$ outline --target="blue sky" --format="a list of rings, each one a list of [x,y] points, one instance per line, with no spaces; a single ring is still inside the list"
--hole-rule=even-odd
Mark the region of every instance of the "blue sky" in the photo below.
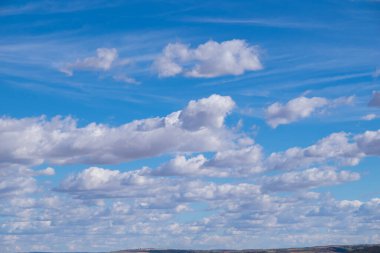
[[[0,247],[7,251],[102,251],[140,247],[196,249],[223,248],[263,248],[380,242],[380,190],[379,185],[380,123],[380,4],[377,0],[327,1],[132,1],[1,1],[0,6],[0,189]]]

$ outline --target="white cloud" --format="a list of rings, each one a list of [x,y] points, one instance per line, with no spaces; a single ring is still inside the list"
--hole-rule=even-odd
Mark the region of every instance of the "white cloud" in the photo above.
[[[92,198],[100,197],[135,197],[144,196],[147,194],[153,194],[149,191],[144,191],[143,189],[152,185],[159,186],[160,179],[151,178],[143,175],[146,174],[145,169],[129,172],[121,172],[117,170],[112,170],[95,167],[90,167],[77,174],[70,176],[63,181],[58,189],[58,190],[72,193],[74,194],[79,193],[79,195]]]
[[[159,175],[163,176],[167,175],[169,176],[173,175],[180,176],[178,175],[185,176],[223,176],[223,173],[219,173],[208,169],[203,166],[207,160],[203,155],[199,155],[188,159],[184,156],[176,156],[175,158],[164,164],[157,169],[153,171],[153,175]],[[225,174],[226,177],[229,174]]]
[[[357,179],[356,173],[325,169],[310,169],[300,172],[288,173],[270,178],[275,184],[266,183],[268,193],[261,192],[260,186],[249,183],[238,182],[234,183],[215,183],[188,178],[184,179],[159,177],[150,175],[149,168],[124,172],[95,167],[90,167],[67,178],[61,183],[60,190],[73,198],[62,195],[28,198],[19,196],[0,202],[1,213],[7,217],[3,222],[0,230],[4,235],[16,234],[20,237],[0,241],[2,247],[7,241],[9,250],[14,249],[14,245],[18,245],[22,251],[32,246],[37,247],[40,242],[50,242],[45,250],[52,251],[69,248],[78,251],[93,249],[105,251],[109,248],[143,247],[148,245],[138,243],[140,239],[157,245],[161,239],[170,245],[185,245],[201,247],[211,247],[215,242],[224,247],[232,245],[227,239],[238,242],[245,247],[252,245],[252,239],[262,240],[263,234],[273,243],[288,242],[290,235],[296,237],[308,229],[319,235],[329,234],[327,239],[340,234],[332,240],[338,241],[352,234],[361,234],[355,239],[371,238],[372,232],[360,233],[364,231],[377,231],[376,223],[372,221],[378,219],[380,202],[377,198],[368,201],[348,200],[336,200],[327,194],[307,193],[280,197],[273,195],[275,191],[293,191],[346,182]],[[191,212],[196,217],[188,221],[182,221],[183,212]],[[100,236],[108,243],[94,243],[93,237]],[[312,243],[319,240],[326,240],[320,237],[307,239]],[[209,237],[214,238],[200,242],[198,238]],[[220,227],[228,228],[220,236]],[[327,220],[329,229],[334,232],[326,232]]]
[[[262,66],[259,57],[257,48],[249,45],[243,40],[236,40],[225,41],[220,43],[211,40],[205,43],[200,45],[196,48],[192,49],[187,45],[179,43],[171,43],[167,45],[160,56],[156,60],[154,64],[160,77],[168,77],[180,74],[190,77],[202,78],[208,78],[226,75],[240,75],[247,71],[253,71],[262,69]]]
[[[55,175],[55,171],[54,168],[50,167],[48,167],[45,169],[36,171],[35,174],[38,175],[43,175],[50,176]]]
[[[184,128],[191,131],[198,130],[202,127],[219,129],[223,126],[226,115],[231,112],[235,105],[234,101],[230,97],[226,96],[213,95],[209,97],[197,100],[193,100],[189,102],[188,106],[180,112],[179,118],[181,121]]]
[[[112,65],[118,57],[117,49],[113,48],[98,48],[96,51],[96,56],[89,57],[82,59],[77,59],[75,62],[66,64],[59,69],[62,72],[68,75],[68,76],[72,76],[75,69],[76,70],[101,70],[106,71],[110,69]]]
[[[353,166],[358,164],[361,159],[364,155],[360,149],[358,148],[356,143],[351,140],[349,134],[342,132],[338,133],[334,133],[320,140],[315,144],[305,148],[294,147],[282,152],[273,153],[267,158],[266,165],[269,169],[282,169],[291,170],[303,168],[313,165],[323,165],[332,162],[336,163],[339,165],[349,165]]]
[[[376,130],[378,131],[367,131],[354,137],[360,150],[366,154],[367,155],[371,155],[380,156],[380,130]]]
[[[246,176],[256,173],[261,172],[265,169],[262,163],[264,158],[263,156],[262,147],[258,145],[252,145],[247,147],[243,147],[239,149],[220,151],[216,153],[214,158],[209,161],[206,165],[207,166],[218,168],[228,168],[231,170],[230,174],[231,176],[235,175]]]
[[[254,146],[242,147],[235,149],[231,149],[217,152],[211,159],[206,159],[203,155],[199,155],[187,159],[185,156],[178,156],[151,172],[155,175],[165,176],[170,175],[180,176],[197,177],[247,177],[265,170],[263,166],[263,159],[264,159],[261,146],[257,145],[252,145]]]
[[[373,91],[372,97],[368,105],[372,107],[380,107],[380,92],[376,91],[374,93]]]
[[[263,187],[262,185],[264,191],[294,191],[331,185],[340,184],[346,182],[358,180],[361,176],[357,173],[348,171],[337,171],[334,169],[328,168],[326,169],[312,168],[299,172],[290,172],[279,175],[278,176],[266,177],[263,180]]]
[[[361,119],[363,120],[370,121],[377,118],[377,115],[372,113],[370,114],[368,114],[362,117]]]
[[[54,118],[48,121],[45,117],[16,119],[4,117],[0,120],[0,214],[4,218],[0,229],[0,247],[9,251],[27,251],[32,248],[53,251],[71,250],[80,251],[105,251],[110,248],[135,248],[159,245],[163,247],[191,247],[208,248],[213,246],[250,248],[254,245],[262,245],[262,238],[266,238],[265,244],[281,245],[288,243],[322,244],[342,241],[348,238],[358,241],[374,242],[378,240],[380,200],[375,198],[367,201],[352,199],[335,200],[329,193],[308,192],[311,189],[359,180],[359,173],[328,167],[355,166],[366,155],[380,155],[380,131],[368,131],[357,135],[341,132],[332,134],[307,147],[295,147],[266,156],[263,148],[237,129],[228,129],[224,120],[236,105],[231,98],[214,95],[207,98],[191,101],[184,109],[162,117],[144,119],[113,127],[94,123],[80,127],[72,118]],[[154,168],[143,167],[139,169],[121,168],[119,170],[95,167],[95,163],[115,163],[163,154],[175,154],[174,158]],[[37,176],[54,174],[55,170],[47,166],[52,163],[91,163],[87,168],[66,177],[58,186],[53,182],[42,182],[50,178]],[[23,166],[42,165],[47,169],[27,168]],[[227,179],[217,179],[209,177],[234,177]],[[103,238],[101,242],[93,239],[99,236]],[[304,231],[310,231],[311,235],[304,235]],[[220,234],[220,227],[227,228]]]
[[[284,105],[277,102],[269,106],[266,110],[266,114],[267,122],[271,127],[275,128],[279,125],[284,124],[288,124],[292,122],[297,121],[301,119],[309,116],[317,109],[325,106],[328,104],[328,100],[324,98],[316,97],[311,98],[303,97],[298,97],[288,102]]]
[[[280,125],[287,124],[298,121],[302,119],[310,116],[319,109],[324,108],[328,106],[335,106],[351,104],[353,103],[354,97],[343,97],[333,100],[329,100],[325,98],[320,97],[316,97],[308,98],[302,96],[291,100],[284,104],[277,102],[269,106],[266,110],[266,119],[268,124],[273,128],[275,128]]]
[[[102,164],[123,162],[139,158],[156,156],[165,153],[207,151],[217,151],[234,145],[234,134],[223,126],[224,119],[234,106],[233,100],[229,97],[224,97],[217,95],[213,95],[208,98],[201,99],[197,101],[191,101],[187,107],[182,111],[175,112],[165,117],[138,120],[116,127],[93,123],[83,127],[78,127],[76,121],[70,117],[64,118],[57,117],[49,120],[43,117],[35,118],[12,119],[4,117],[0,119],[0,140],[2,144],[0,148],[0,165],[5,166],[9,164],[22,164],[35,165],[47,162],[57,164],[80,163]]]
[[[259,186],[244,183],[232,184],[227,183],[223,184],[218,184],[195,179],[191,180],[186,179],[158,177],[152,174],[150,169],[145,168],[127,172],[121,172],[117,170],[112,170],[94,167],[91,167],[79,173],[72,175],[64,180],[56,190],[62,192],[66,192],[80,198],[86,199],[97,198],[125,198],[140,199],[139,203],[140,208],[161,209],[176,209],[179,204],[196,202],[197,201],[210,201],[226,200],[232,197],[246,197],[260,194]],[[190,163],[177,157],[177,160],[171,161],[178,163]],[[189,161],[195,163],[194,161]]]
[[[13,197],[17,196],[21,196],[27,194],[35,192],[37,189],[36,180],[32,176],[34,172],[30,169],[20,166],[12,166],[0,169],[0,199]]]
[[[114,75],[113,78],[114,80],[122,82],[129,84],[134,84],[136,85],[141,83],[135,79],[124,74],[117,74],[119,75]]]

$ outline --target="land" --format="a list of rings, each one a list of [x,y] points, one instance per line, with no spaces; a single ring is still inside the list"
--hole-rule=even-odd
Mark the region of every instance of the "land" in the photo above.
[[[108,252],[97,252],[100,253],[380,253],[380,243],[375,245],[340,245],[322,246],[299,248],[293,248],[271,249],[255,249],[233,250],[228,249],[208,250],[188,250],[166,249],[133,249],[123,250]],[[28,252],[31,253],[54,253],[52,252]],[[54,252],[57,253],[65,253],[63,252]],[[85,252],[76,252],[79,253],[87,253]]]
[[[256,249],[234,250],[223,249],[217,250],[181,250],[169,249],[165,250],[151,249],[124,250],[111,252],[112,253],[346,253],[380,253],[380,245],[334,245],[332,246],[322,246],[299,248],[294,248],[272,249]]]

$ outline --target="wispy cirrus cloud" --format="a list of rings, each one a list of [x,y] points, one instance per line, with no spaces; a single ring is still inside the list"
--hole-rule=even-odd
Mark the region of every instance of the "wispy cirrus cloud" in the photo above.
[[[9,5],[4,6],[0,8],[0,16],[10,16],[27,14],[34,13],[67,13],[80,11],[93,9],[100,8],[104,8],[116,6],[116,4],[101,0],[97,0],[93,1],[92,5],[90,6],[84,1],[79,1],[67,3],[63,2],[52,1],[46,0],[41,1],[37,1],[18,5],[17,4]]]
[[[185,18],[180,21],[189,22],[201,23],[218,24],[241,25],[265,26],[269,27],[282,28],[308,29],[313,28],[327,28],[328,26],[321,23],[310,23],[299,21],[293,21],[285,19],[273,18],[274,19],[262,18],[248,18],[244,19],[240,18],[227,18],[205,17],[192,17],[188,18]]]

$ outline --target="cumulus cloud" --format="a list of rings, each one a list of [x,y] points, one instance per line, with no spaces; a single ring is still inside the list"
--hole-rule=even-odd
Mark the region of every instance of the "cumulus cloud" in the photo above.
[[[264,159],[261,146],[257,145],[245,146],[239,148],[216,152],[212,158],[208,159],[203,155],[198,155],[194,157],[187,158],[184,156],[178,156],[151,172],[155,175],[166,176],[179,176],[198,177],[202,176],[207,177],[246,177],[264,171],[263,161]]]
[[[41,175],[50,176],[55,175],[55,171],[54,168],[50,167],[48,167],[45,169],[36,171],[35,174],[37,175]]]
[[[311,192],[281,197],[270,195],[278,191],[295,191],[358,180],[359,174],[347,171],[339,171],[331,168],[319,169],[314,168],[299,172],[291,172],[276,176],[264,178],[262,187],[249,183],[220,183],[206,182],[195,179],[182,180],[177,178],[158,178],[147,173],[146,169],[125,172],[96,168],[89,168],[72,176],[61,185],[67,193],[75,196],[74,200],[83,199],[98,199],[102,197],[108,197],[112,204],[106,206],[95,204],[92,209],[82,206],[76,208],[77,215],[73,212],[71,219],[77,219],[84,227],[91,226],[103,234],[109,230],[113,237],[118,236],[117,230],[123,235],[136,236],[144,238],[149,235],[159,236],[186,236],[189,240],[189,244],[199,243],[199,235],[217,235],[221,227],[226,227],[228,236],[245,241],[240,237],[248,233],[247,242],[258,236],[262,239],[262,231],[268,231],[268,235],[275,233],[277,239],[288,241],[289,235],[297,235],[306,229],[314,229],[315,233],[326,228],[324,221],[329,220],[329,228],[334,229],[334,234],[337,230],[342,237],[346,237],[347,226],[350,226],[350,231],[356,235],[362,227],[368,228],[369,221],[375,219],[380,214],[378,210],[380,203],[377,199],[372,199],[366,202],[355,200],[335,200],[329,195]],[[172,221],[179,212],[186,210],[194,212],[193,207],[207,205],[208,216],[191,222]],[[136,172],[140,176],[144,176],[144,180],[135,179]],[[106,226],[110,223],[115,224],[111,227]],[[136,187],[140,187],[140,191],[135,191]],[[208,241],[201,245],[210,245]],[[60,228],[64,225],[59,223]],[[124,200],[119,197],[129,199]],[[352,223],[353,218],[356,222]]]
[[[181,74],[185,76],[199,78],[208,78],[226,75],[240,75],[247,71],[253,71],[262,69],[257,48],[248,44],[248,43],[243,40],[236,40],[225,41],[220,43],[211,40],[193,49],[187,45],[180,43],[171,43],[166,46],[160,56],[156,59],[154,64],[160,77],[169,77]]]
[[[376,130],[378,131],[367,131],[362,134],[360,134],[356,136],[355,137],[357,144],[361,151],[363,151],[366,155],[370,155],[379,156],[380,154],[380,130]]]
[[[57,189],[59,191],[68,192],[88,198],[113,197],[140,197],[145,196],[148,194],[154,194],[148,190],[144,190],[144,188],[156,185],[158,187],[153,190],[157,191],[161,180],[156,178],[151,178],[143,174],[147,174],[144,169],[130,172],[121,172],[118,170],[112,170],[95,167],[90,167],[79,173],[70,176],[63,181]]]
[[[36,181],[33,177],[33,171],[28,168],[20,166],[12,166],[0,169],[0,199],[13,197],[17,196],[21,196],[27,194],[35,192],[37,189]]]
[[[316,97],[308,98],[302,96],[291,100],[284,104],[277,102],[269,106],[266,110],[266,121],[273,129],[280,125],[287,124],[298,121],[302,119],[310,116],[318,110],[324,108],[328,106],[334,106],[350,104],[354,101],[354,97],[343,97],[333,100],[329,100],[325,98],[320,97]]]
[[[126,198],[136,198],[143,199],[144,207],[157,208],[176,208],[178,204],[197,201],[214,200],[228,199],[230,197],[246,196],[260,193],[259,186],[242,183],[236,184],[218,184],[197,180],[186,180],[178,178],[171,178],[157,177],[151,173],[151,170],[147,168],[126,172],[121,172],[117,170],[112,170],[94,167],[91,167],[81,172],[71,176],[65,179],[56,190],[69,193],[82,198],[98,198],[102,197],[109,198],[121,197]],[[174,162],[179,163],[186,163],[186,160],[180,162],[178,157]],[[189,161],[195,163],[194,161]]]
[[[188,106],[179,114],[179,120],[181,120],[183,127],[191,131],[198,130],[202,127],[214,128],[217,129],[222,127],[224,123],[224,120],[227,114],[230,113],[235,106],[235,102],[231,98],[227,96],[212,95],[210,97],[197,100],[193,100],[189,102]]]
[[[216,176],[228,176],[228,173],[218,172],[214,170],[209,169],[204,166],[207,160],[203,155],[199,155],[194,157],[188,158],[182,156],[177,156],[153,171],[153,175],[168,176],[211,176],[209,177]]]
[[[380,200],[376,198],[365,201],[353,199],[335,200],[330,193],[309,192],[310,189],[352,182],[360,178],[360,174],[338,167],[357,165],[364,156],[380,156],[380,131],[367,131],[357,135],[341,132],[331,134],[309,146],[292,148],[266,156],[264,148],[236,129],[229,129],[224,122],[236,105],[230,97],[214,95],[207,98],[192,101],[181,110],[162,117],[138,120],[114,127],[93,123],[81,127],[73,118],[0,118],[0,214],[2,218],[0,247],[9,251],[26,251],[32,246],[47,251],[73,250],[78,251],[105,251],[110,248],[146,247],[142,241],[157,245],[164,241],[169,246],[206,248],[214,245],[228,247],[238,241],[240,247],[250,248],[254,239],[257,244],[265,237],[271,243],[313,243],[343,242],[347,237],[353,240],[373,242],[379,240],[376,233],[379,229]],[[172,159],[152,168],[144,167],[131,170],[126,163],[116,169],[104,168],[98,163],[120,163],[125,161],[158,155],[173,155]],[[88,163],[88,167],[65,177],[59,184],[42,182],[55,173],[55,169],[47,166],[55,164]],[[105,242],[98,243],[93,237],[101,235]],[[303,231],[311,231],[311,236],[305,236]],[[224,234],[220,234],[220,227],[226,228]]]
[[[59,69],[62,72],[68,75],[68,76],[72,76],[74,72],[74,70],[101,70],[106,71],[110,69],[112,65],[118,57],[117,49],[113,48],[98,48],[96,51],[96,56],[93,56],[82,59],[77,59],[75,62],[66,64]]]
[[[4,117],[0,119],[0,140],[2,144],[0,148],[0,165],[15,164],[37,165],[46,162],[57,164],[80,163],[103,164],[123,162],[139,158],[155,156],[166,153],[177,152],[216,151],[227,148],[233,144],[234,134],[223,126],[224,119],[233,108],[234,103],[231,98],[217,95],[213,95],[208,98],[192,101],[181,111],[175,112],[165,117],[138,120],[116,127],[112,127],[101,124],[92,123],[79,128],[76,121],[70,117],[64,118],[56,117],[50,120],[43,117],[16,119]]]
[[[315,144],[305,148],[295,147],[289,149],[283,152],[276,152],[271,154],[266,161],[266,166],[270,169],[283,169],[290,170],[304,168],[310,166],[319,164],[321,165],[333,162],[339,165],[350,165],[352,166],[357,165],[364,156],[363,152],[351,138],[349,134],[342,132],[338,133],[334,133],[320,140]]]
[[[293,191],[298,190],[338,184],[346,182],[358,180],[360,176],[357,172],[343,171],[337,171],[331,168],[324,169],[316,168],[312,168],[299,172],[290,172],[282,174],[277,176],[267,177],[263,179],[263,184],[262,186],[264,191]]]
[[[373,92],[371,100],[370,100],[368,105],[372,107],[380,107],[380,92],[376,91],[374,92]]]

